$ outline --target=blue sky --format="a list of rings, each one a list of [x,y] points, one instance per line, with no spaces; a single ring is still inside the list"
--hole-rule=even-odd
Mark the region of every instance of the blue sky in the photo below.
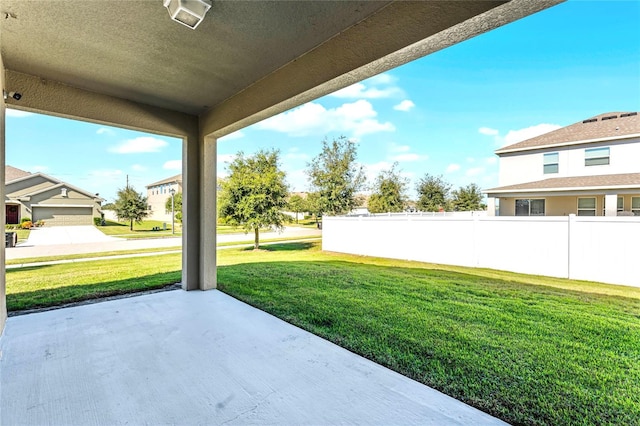
[[[495,149],[607,111],[640,111],[640,1],[586,1],[574,0],[505,26],[339,91],[232,134],[218,141],[219,175],[225,175],[225,165],[240,149],[248,155],[262,148],[277,147],[292,191],[307,190],[306,164],[319,153],[321,141],[343,135],[358,142],[358,160],[365,166],[371,182],[377,174],[397,161],[404,175],[410,179],[412,197],[416,181],[426,173],[441,175],[456,187],[474,182],[484,188],[497,186],[498,164]],[[9,110],[7,117],[7,164],[33,172],[41,171],[112,200],[118,188],[125,186],[127,176],[137,190],[144,193],[146,184],[180,173],[181,144],[179,140],[86,123]]]

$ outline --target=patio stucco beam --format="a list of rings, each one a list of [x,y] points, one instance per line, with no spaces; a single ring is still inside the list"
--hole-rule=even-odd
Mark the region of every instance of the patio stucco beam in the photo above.
[[[307,102],[396,67],[560,3],[565,0],[544,0],[533,2],[529,0],[506,1],[394,2],[370,17],[290,62],[236,95],[202,114],[200,126],[202,134],[220,137]]]
[[[196,116],[143,104],[77,88],[54,81],[43,79],[37,76],[6,70],[4,88],[8,91],[14,91],[22,94],[20,101],[10,98],[6,100],[7,106],[21,110],[52,115],[65,118],[75,119],[174,137],[198,137],[198,117]]]

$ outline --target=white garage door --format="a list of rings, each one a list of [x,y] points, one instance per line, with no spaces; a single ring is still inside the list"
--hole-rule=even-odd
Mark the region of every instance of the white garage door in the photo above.
[[[90,207],[33,207],[33,221],[43,220],[45,222],[45,226],[66,226],[89,225],[93,225],[92,208]]]

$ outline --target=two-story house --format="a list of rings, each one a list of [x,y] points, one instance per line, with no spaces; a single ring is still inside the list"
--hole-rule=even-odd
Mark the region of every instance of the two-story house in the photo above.
[[[583,216],[593,216],[640,215],[640,117],[637,112],[612,112],[602,114],[530,139],[498,149],[496,153],[499,157],[499,187],[482,191],[488,195],[488,213],[503,216],[558,216],[572,214]]]
[[[171,191],[173,190],[175,194],[182,192],[182,175],[179,174],[151,184],[146,186],[147,190],[147,201],[149,212],[149,219],[164,221],[171,221],[171,212],[166,212],[166,205],[167,201],[171,196]]]

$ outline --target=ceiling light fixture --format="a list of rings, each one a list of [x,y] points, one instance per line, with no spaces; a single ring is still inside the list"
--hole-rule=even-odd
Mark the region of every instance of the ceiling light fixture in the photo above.
[[[170,15],[171,19],[184,25],[194,30],[202,21],[205,15],[211,6],[211,0],[164,0],[164,5],[167,9]]]

